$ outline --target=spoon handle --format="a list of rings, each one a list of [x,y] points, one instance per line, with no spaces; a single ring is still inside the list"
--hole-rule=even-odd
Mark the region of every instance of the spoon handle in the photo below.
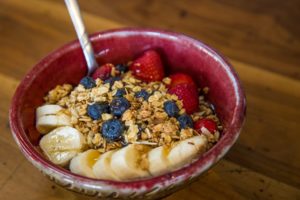
[[[95,58],[93,49],[89,39],[81,16],[80,11],[77,0],[65,0],[65,3],[72,20],[74,26],[83,51],[87,63],[88,69],[88,75],[92,75],[90,74],[96,69],[98,65]]]

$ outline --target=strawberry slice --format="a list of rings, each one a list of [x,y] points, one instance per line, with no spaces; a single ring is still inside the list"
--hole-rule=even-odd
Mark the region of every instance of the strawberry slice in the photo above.
[[[182,73],[175,73],[177,74],[173,74],[168,77],[171,79],[171,83],[169,84],[169,88],[171,88],[179,84],[185,83],[188,84],[194,85],[196,88],[196,84],[192,78],[192,77],[186,74]]]
[[[99,78],[104,81],[105,80],[109,78],[111,74],[112,67],[114,67],[114,65],[110,63],[106,63],[108,64],[105,64],[97,68],[92,75],[92,77],[95,81],[98,77]]]
[[[198,96],[197,88],[193,85],[188,83],[182,83],[177,85],[176,85],[169,89],[168,91],[170,94],[174,94],[177,95],[180,100],[182,100],[183,104],[183,106],[185,109],[187,114],[191,114],[196,111],[198,110],[199,101]]]
[[[148,50],[135,60],[133,62],[129,67],[135,77],[143,81],[148,82],[155,81],[159,81],[163,79],[164,75],[164,70],[162,62],[160,56],[156,51],[152,50]]]
[[[204,118],[202,119],[197,120],[194,124],[194,129],[198,131],[200,133],[202,132],[201,129],[203,127],[207,129],[210,133],[214,133],[217,129],[217,126],[215,122],[211,119]]]

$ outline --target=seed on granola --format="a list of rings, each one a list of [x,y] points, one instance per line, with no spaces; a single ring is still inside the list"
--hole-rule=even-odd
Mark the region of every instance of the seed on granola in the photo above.
[[[177,124],[175,124],[170,121],[166,121],[163,125],[163,132],[168,133],[172,133],[178,130],[178,128]]]
[[[204,94],[207,94],[209,92],[209,88],[208,87],[204,87],[202,90]]]
[[[122,121],[127,121],[132,119],[133,117],[133,113],[131,109],[129,109],[125,111],[122,116]]]
[[[162,132],[164,128],[163,126],[165,125],[162,123],[156,125],[151,129],[155,132]]]
[[[123,82],[119,80],[117,81],[115,81],[112,87],[112,89],[120,89],[124,87]]]
[[[102,85],[104,86],[99,86],[101,87],[97,88],[97,94],[100,95],[106,94],[109,90],[108,86],[107,88],[106,85]]]
[[[132,102],[134,98],[134,95],[130,94],[127,94],[123,96],[129,101]]]
[[[83,116],[81,117],[77,120],[84,122],[90,122],[91,120],[92,119],[86,116]]]
[[[154,117],[157,119],[159,119],[163,120],[167,118],[168,117],[167,113],[161,111],[157,111],[154,113]]]
[[[138,126],[134,124],[133,124],[130,126],[129,127],[127,131],[128,139],[129,142],[135,142],[137,139],[137,135],[139,131]]]
[[[79,93],[76,99],[78,101],[85,101],[89,99],[89,94],[85,92],[83,93]]]
[[[141,135],[141,139],[143,140],[147,140],[148,138],[148,134],[144,132],[142,132]]]
[[[180,139],[184,140],[185,139],[189,138],[193,136],[193,129],[189,128],[185,129],[181,129],[180,134]]]
[[[97,146],[101,146],[100,145],[102,142],[102,138],[100,134],[98,133],[96,134],[95,134],[92,140],[92,143]]]
[[[167,85],[169,85],[171,83],[171,79],[168,77],[165,78],[161,81]]]
[[[150,132],[149,128],[147,128],[145,129],[145,133],[146,133],[148,138],[152,138],[151,132]]]
[[[158,100],[154,95],[151,95],[148,99],[149,102],[151,103]]]
[[[138,113],[138,118],[143,119],[147,118],[151,116],[152,112],[147,110],[143,110]]]
[[[99,125],[94,123],[93,123],[91,127],[90,128],[92,132],[97,133],[99,129]]]
[[[111,76],[113,76],[113,77],[119,74],[119,70],[118,72],[115,68],[116,67],[112,67],[111,70]]]
[[[113,115],[112,115],[108,113],[103,113],[101,116],[101,118],[104,120],[102,121],[106,121],[109,120],[113,118]]]

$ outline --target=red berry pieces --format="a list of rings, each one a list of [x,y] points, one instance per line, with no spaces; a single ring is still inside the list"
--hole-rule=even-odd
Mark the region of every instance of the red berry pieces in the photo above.
[[[111,69],[112,71],[113,64],[108,63],[106,64],[105,64],[96,69],[92,76],[92,77],[95,81],[98,77],[99,78],[104,81],[105,80],[109,78],[111,74]]]
[[[200,133],[202,132],[201,129],[203,127],[207,129],[210,133],[214,133],[217,129],[217,125],[216,124],[213,120],[204,118],[202,119],[197,120],[194,124],[194,129],[198,131]]]
[[[199,103],[198,97],[198,93],[196,84],[190,76],[186,74],[182,73],[178,73],[170,75],[171,82],[169,86],[169,93],[177,95],[179,99],[183,101],[183,106],[188,114],[192,114],[193,112],[197,111]]]
[[[170,88],[168,92],[171,94],[173,94],[177,95],[180,100],[182,100],[183,104],[183,106],[185,109],[187,114],[191,114],[196,111],[198,110],[198,106],[199,104],[197,88],[193,85],[185,83],[183,83],[172,87],[173,88]]]
[[[192,78],[188,75],[183,73],[175,73],[177,74],[173,74],[168,77],[171,79],[171,84],[170,82],[169,88],[171,88],[179,84],[185,83],[188,84],[194,85],[196,88],[196,85]]]
[[[162,62],[160,56],[156,51],[152,50],[148,50],[135,60],[133,62],[129,67],[129,68],[132,72],[134,76],[143,81],[148,82],[155,81],[159,81],[163,79],[164,75],[164,71]]]

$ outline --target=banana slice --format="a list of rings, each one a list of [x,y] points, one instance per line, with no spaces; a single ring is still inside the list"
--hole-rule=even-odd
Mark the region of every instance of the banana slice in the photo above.
[[[95,178],[94,172],[93,171],[93,167],[100,155],[100,152],[96,150],[92,149],[91,149],[81,153],[80,153],[72,159],[70,163],[70,168],[71,172],[81,175],[86,176],[91,178]]]
[[[72,158],[77,155],[77,153],[81,152],[84,147],[85,143],[85,139],[83,135],[76,129],[71,127],[66,126],[64,127],[60,127],[53,130],[51,132],[41,138],[40,142],[40,146],[44,153],[48,158],[51,161],[55,164],[62,166],[63,166],[67,165]]]
[[[61,106],[57,105],[48,104],[50,105],[45,105],[41,106],[36,109],[36,117],[37,119],[45,115],[54,115],[56,114],[63,109]]]
[[[100,156],[100,157],[93,167],[93,171],[96,178],[110,180],[119,180],[118,176],[117,176],[111,168],[111,158],[115,151],[108,151]]]
[[[147,154],[150,149],[148,146],[144,145],[135,144],[131,144],[118,150],[112,154],[111,162],[110,166],[113,171],[119,179],[124,180],[128,180],[145,177],[150,175],[147,169],[148,169],[148,165]]]
[[[76,150],[72,150],[68,151],[61,151],[47,152],[47,154],[44,150],[44,154],[48,157],[49,160],[55,164],[62,166],[66,166],[68,165],[70,160],[78,154],[78,151]]]
[[[44,115],[38,118],[37,117],[36,127],[39,132],[43,134],[45,134],[57,127],[64,126],[70,126],[71,124],[71,120],[69,116],[63,113],[60,113],[56,115]]]
[[[170,149],[164,146],[159,146],[149,151],[148,155],[149,165],[149,170],[151,174],[151,175],[155,176],[163,174],[168,172],[169,170],[169,166],[170,164],[167,157],[169,153]]]
[[[205,151],[207,147],[207,138],[203,135],[199,135],[201,136],[195,136],[185,140],[181,141],[171,149],[167,157],[170,164],[170,168],[173,170],[177,169],[184,166],[185,165],[189,164],[194,158]]]

